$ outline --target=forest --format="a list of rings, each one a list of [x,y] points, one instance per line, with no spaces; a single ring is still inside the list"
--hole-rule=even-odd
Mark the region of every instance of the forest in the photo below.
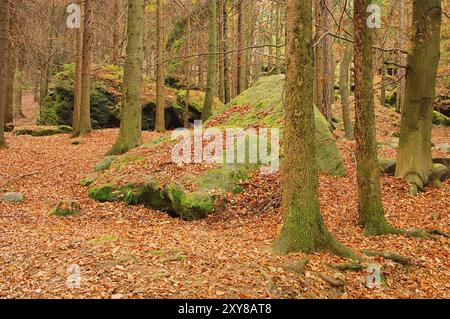
[[[450,8],[448,0],[0,0],[0,299],[362,299],[450,299]]]

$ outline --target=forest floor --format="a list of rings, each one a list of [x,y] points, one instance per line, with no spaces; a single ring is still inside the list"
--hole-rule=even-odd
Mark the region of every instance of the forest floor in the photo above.
[[[365,237],[357,223],[356,191],[355,186],[354,142],[340,140],[338,144],[345,155],[347,177],[320,176],[320,194],[322,213],[328,228],[339,240],[358,253],[363,249],[394,252],[410,257],[412,264],[406,267],[392,261],[377,257],[366,257],[369,261],[380,265],[384,279],[382,287],[373,289],[365,288],[367,271],[340,272],[329,265],[346,262],[341,258],[326,253],[278,255],[271,252],[271,244],[279,232],[282,224],[282,212],[276,203],[281,179],[276,175],[263,179],[255,175],[245,192],[239,196],[237,208],[220,215],[216,214],[202,221],[186,222],[140,206],[128,206],[122,203],[98,203],[88,198],[86,188],[80,186],[80,181],[104,155],[116,138],[118,129],[96,131],[82,139],[85,144],[72,145],[68,135],[36,137],[6,135],[11,148],[0,151],[0,193],[15,191],[25,194],[25,202],[16,204],[0,203],[0,298],[260,298],[450,298],[450,254],[449,239],[441,236],[424,239],[397,236]],[[405,228],[439,229],[450,232],[450,182],[446,181],[444,190],[430,188],[414,197],[409,197],[406,182],[395,178],[382,176],[383,197],[387,217],[394,226]],[[389,140],[398,127],[399,115],[379,108],[377,115],[380,140]],[[79,215],[64,218],[48,217],[47,212],[61,199],[80,200],[82,211]],[[81,286],[77,289],[66,288],[68,264],[79,264],[81,272]],[[435,127],[432,140],[436,143],[449,142],[447,129]],[[34,105],[29,95],[24,110],[27,117],[21,125],[32,123]],[[395,149],[380,149],[380,156],[395,157]],[[255,203],[266,203],[269,209],[255,210]],[[155,137],[156,133],[144,132],[145,141]]]

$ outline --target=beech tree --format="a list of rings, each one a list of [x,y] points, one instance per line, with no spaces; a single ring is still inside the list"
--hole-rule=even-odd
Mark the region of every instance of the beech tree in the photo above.
[[[82,57],[81,80],[80,112],[79,121],[79,135],[81,136],[90,133],[92,130],[91,124],[90,105],[91,83],[91,67],[93,56],[92,46],[93,44],[93,7],[92,0],[84,0],[84,19],[83,42]]]
[[[6,71],[8,60],[9,35],[10,17],[10,0],[0,0],[0,148],[6,148],[7,144],[5,139],[4,132],[5,117],[7,106],[7,84],[7,76]]]
[[[285,156],[282,163],[283,186],[282,195],[282,206],[284,213],[284,220],[283,227],[279,236],[275,243],[275,250],[282,253],[297,252],[303,252],[310,253],[321,250],[327,250],[342,256],[354,257],[351,251],[339,243],[325,227],[320,211],[318,188],[318,175],[316,158],[314,108],[313,101],[314,66],[313,61],[313,33],[312,0],[287,0],[287,48],[286,56],[287,64],[286,87],[285,126],[284,140]]]
[[[119,135],[109,154],[121,154],[142,144],[142,110],[140,98],[141,94],[142,71],[143,55],[144,30],[145,8],[144,0],[128,0],[128,17],[126,59],[125,63],[123,80],[120,129]]]
[[[156,109],[155,130],[158,132],[165,132],[165,104],[164,81],[164,58],[163,54],[164,46],[163,28],[162,24],[163,4],[163,0],[157,0],[156,9],[156,35],[157,39],[156,48],[156,90]]]
[[[83,28],[80,27],[76,29],[75,49],[76,53],[75,71],[74,90],[74,108],[72,126],[72,137],[77,137],[80,133],[80,122],[81,102],[82,86],[81,88],[82,74],[82,70],[83,36]],[[83,15],[80,16],[80,25],[84,24],[83,23]],[[78,5],[82,8],[82,1],[78,1]]]
[[[406,88],[404,98],[404,106],[401,121],[400,138],[396,169],[396,176],[407,180],[411,186],[410,193],[414,194],[425,186],[435,181],[432,172],[431,136],[433,112],[435,96],[437,72],[440,55],[440,36],[442,8],[440,0],[415,0],[413,4],[413,12],[412,23],[414,32],[412,38],[407,60]]]
[[[208,11],[209,9],[209,27],[208,50],[209,54],[208,56],[207,83],[201,118],[205,122],[212,114],[212,109],[215,90],[216,80],[216,68],[217,58],[216,54],[217,46],[217,9],[216,0],[208,0],[209,2]]]

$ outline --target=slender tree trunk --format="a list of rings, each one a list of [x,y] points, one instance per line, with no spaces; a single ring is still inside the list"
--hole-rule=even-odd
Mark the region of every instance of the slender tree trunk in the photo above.
[[[223,55],[224,65],[223,64],[224,70],[224,103],[229,103],[231,99],[231,83],[230,64],[230,60],[228,52],[227,54],[228,48],[228,17],[227,4],[227,0],[223,0],[222,14],[223,16],[223,43],[222,45],[224,53]]]
[[[414,33],[411,40],[410,51],[408,55],[408,66],[406,79],[405,102],[401,120],[400,139],[396,170],[396,176],[407,180],[411,185],[411,193],[415,194],[417,190],[432,182],[432,165],[431,140],[433,105],[435,97],[437,70],[440,57],[440,36],[442,7],[440,0],[416,0],[413,4],[413,19]]]
[[[237,51],[236,72],[236,95],[239,95],[243,90],[243,81],[245,69],[244,71],[243,67],[244,59],[243,55],[244,55],[243,49],[244,45],[244,33],[243,26],[244,22],[243,11],[243,0],[237,0],[236,8],[237,12],[237,47],[238,53]]]
[[[281,48],[279,47],[281,43],[281,23],[282,5],[281,1],[277,1],[275,5],[276,7],[276,24],[275,31],[276,35],[275,37],[276,43],[275,41],[276,47],[276,54],[275,52],[276,58],[276,63],[275,67],[274,74],[280,74],[281,72]]]
[[[93,44],[93,7],[92,0],[85,0],[84,17],[83,43],[82,58],[81,94],[80,121],[79,128],[81,136],[92,132],[90,110],[91,79],[91,67],[93,56],[92,46]]]
[[[399,49],[407,51],[408,26],[407,17],[408,8],[408,4],[409,0],[398,0],[399,26]],[[397,104],[398,102],[397,111],[402,112],[404,105],[404,98],[406,86],[406,77],[405,79],[406,72],[403,68],[399,68],[398,74],[399,82]],[[406,57],[403,53],[399,53],[399,65],[407,65]]]
[[[350,101],[349,103],[350,89],[349,76],[353,50],[353,46],[349,43],[345,43],[343,55],[341,59],[340,70],[339,85],[341,98],[342,112],[344,125],[345,135],[345,139],[353,139],[353,127],[350,112]]]
[[[120,130],[119,135],[109,154],[121,154],[142,144],[142,120],[141,91],[143,56],[145,13],[145,9],[144,0],[128,0],[128,17],[126,58],[124,70],[123,91],[122,98]]]
[[[330,122],[332,117],[331,110],[330,98],[331,76],[332,69],[331,62],[331,37],[326,33],[330,31],[331,25],[328,0],[315,0],[316,39],[315,58],[315,103],[326,119]]]
[[[74,93],[74,107],[72,128],[72,136],[75,137],[79,136],[80,132],[80,122],[81,100],[82,90],[81,86],[82,78],[82,68],[83,46],[83,28],[79,27],[81,28],[76,29],[76,66],[75,70]],[[77,2],[82,9],[82,1]],[[82,14],[80,24],[84,24]]]
[[[189,58],[186,61],[186,93],[184,109],[183,120],[183,124],[184,128],[189,128],[189,121],[188,116],[190,99],[191,77],[191,62]],[[190,43],[191,35],[191,18],[192,17],[188,16],[187,27],[187,43]],[[190,51],[190,45],[188,45],[186,55],[190,56],[191,52]]]
[[[6,85],[7,89],[6,93],[7,95],[7,104],[5,118],[5,125],[6,123],[9,129],[13,128],[14,124],[13,108],[14,100],[14,91],[15,87],[14,78],[14,69],[15,64],[13,56],[13,48],[11,40],[9,43],[9,54],[7,70],[7,81]],[[12,26],[10,24],[10,30],[12,30]],[[12,22],[12,20],[9,21]]]
[[[13,105],[14,117],[15,119],[22,118],[24,117],[22,109],[23,82],[24,81],[23,66],[23,60],[20,53],[16,56],[15,70],[16,70],[15,74],[14,97]]]
[[[284,213],[284,224],[278,239],[275,243],[275,249],[281,253],[298,252],[296,251],[311,253],[320,250],[328,250],[340,255],[352,256],[351,252],[336,241],[326,228],[320,213],[318,189],[318,175],[316,158],[313,95],[314,72],[313,61],[312,0],[287,0],[287,52],[286,99],[285,120],[286,124],[284,137],[285,157],[282,163],[283,189],[283,196],[282,205]]]
[[[6,92],[7,86],[7,70],[8,58],[9,36],[10,14],[10,0],[0,0],[0,148],[6,148],[7,145],[4,134],[5,117],[7,105],[7,96]]]
[[[156,82],[156,111],[155,130],[158,132],[165,132],[165,109],[164,74],[164,55],[163,57],[164,43],[162,17],[164,11],[163,7],[163,0],[157,0],[157,25],[156,29],[157,37],[157,53]]]
[[[356,115],[355,128],[358,196],[359,212],[359,220],[367,235],[376,235],[394,232],[392,228],[387,222],[385,218],[381,195],[381,187],[378,163],[374,107],[373,70],[373,30],[367,26],[368,13],[367,8],[371,4],[371,0],[355,0],[354,2],[355,58],[355,111]]]
[[[215,53],[217,49],[217,32],[216,15],[217,11],[216,4],[216,0],[209,0],[209,32],[208,49],[209,53],[208,57],[207,84],[204,103],[203,104],[202,115],[201,117],[204,122],[212,115],[212,109],[215,89],[216,77],[216,62],[217,56]]]

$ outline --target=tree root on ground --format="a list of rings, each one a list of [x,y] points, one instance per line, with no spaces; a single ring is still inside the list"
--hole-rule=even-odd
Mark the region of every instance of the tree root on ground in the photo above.
[[[411,259],[407,257],[394,252],[385,251],[381,252],[374,251],[362,249],[361,252],[366,255],[369,256],[376,256],[391,260],[404,266],[408,266],[413,264],[412,260]]]
[[[333,264],[329,264],[328,266],[334,269],[336,269],[340,271],[359,271],[363,270],[367,268],[367,265],[365,265],[361,263],[353,262],[348,262],[350,263]]]

